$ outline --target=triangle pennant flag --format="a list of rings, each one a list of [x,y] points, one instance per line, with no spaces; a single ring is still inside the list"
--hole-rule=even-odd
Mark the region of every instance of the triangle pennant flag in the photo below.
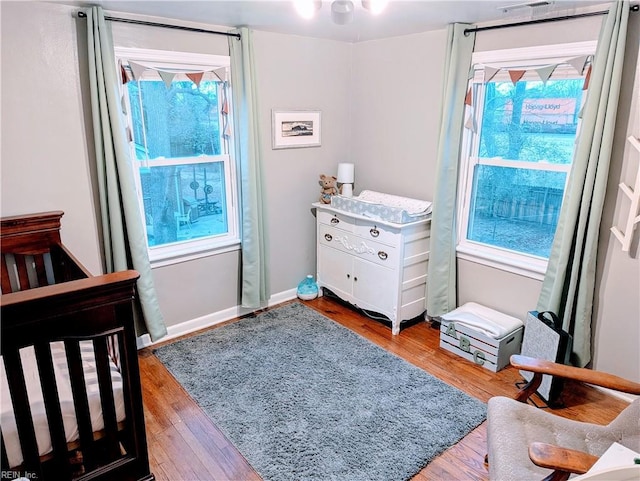
[[[557,66],[557,64],[555,65],[551,65],[539,68],[535,70],[536,72],[539,76],[542,81],[546,84],[546,83],[550,77]]]
[[[231,138],[232,134],[232,131],[230,123],[227,123],[227,125],[225,127],[223,135],[227,138]]]
[[[477,132],[477,124],[474,116],[474,112],[472,111],[471,111],[464,125],[464,127],[471,131],[475,133]]]
[[[196,72],[194,73],[187,73],[186,75],[198,88],[204,74],[204,72]]]
[[[472,93],[471,88],[470,86],[465,97],[465,102],[464,100],[465,105],[472,106]]]
[[[484,80],[483,78],[484,83],[487,83],[491,81],[501,69],[487,66],[485,66],[484,69]]]
[[[133,62],[129,62],[129,64],[133,78],[133,80],[138,80],[142,75],[145,70],[148,68],[144,66]]]
[[[227,115],[228,115],[229,112],[227,99],[225,98],[223,101],[221,111],[222,114]]]
[[[213,71],[214,74],[219,78],[221,82],[225,82],[226,80],[227,69],[225,68],[221,68]]]
[[[524,75],[526,72],[526,70],[509,70],[508,72],[513,84],[515,85]]]
[[[122,85],[124,85],[129,81],[128,74],[126,70],[122,64],[120,64],[120,68],[121,80]]]
[[[590,79],[592,68],[591,64],[588,68],[585,78],[583,88],[583,90],[587,90],[590,82]]]
[[[173,79],[176,75],[176,73],[174,72],[170,72],[159,70],[158,69],[158,73],[164,82],[167,88],[170,90]]]
[[[589,56],[585,55],[585,56],[576,57],[568,60],[565,62],[569,64],[578,72],[581,76],[583,72],[587,61],[589,57]]]

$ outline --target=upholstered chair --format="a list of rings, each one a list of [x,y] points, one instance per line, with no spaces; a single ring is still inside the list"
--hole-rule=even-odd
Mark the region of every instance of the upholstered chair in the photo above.
[[[534,377],[519,393],[516,400],[500,396],[489,399],[487,416],[488,422],[487,433],[489,476],[491,481],[556,481],[568,479],[572,473],[581,474],[587,472],[599,457],[615,442],[640,453],[640,398],[636,399],[609,424],[604,426],[567,419],[527,404],[525,400],[537,390],[544,374],[549,374],[636,395],[640,394],[640,384],[605,373],[514,355],[511,359],[511,364],[518,369],[534,372]]]

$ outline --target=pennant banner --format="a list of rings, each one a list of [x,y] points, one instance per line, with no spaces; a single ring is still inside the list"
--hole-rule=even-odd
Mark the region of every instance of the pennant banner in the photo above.
[[[543,82],[543,83],[547,84],[546,83],[558,65],[548,65],[550,66],[543,67],[536,69],[535,70]]]
[[[129,64],[133,78],[133,80],[137,80],[141,78],[145,70],[147,70],[147,67],[136,63],[134,62],[129,62]]]
[[[219,69],[213,70],[213,73],[219,78],[221,82],[225,82],[227,79],[226,77],[227,73],[227,69],[225,68],[221,68]]]
[[[464,100],[465,105],[472,106],[472,93],[471,88],[470,86],[465,97],[465,102]]]
[[[477,125],[473,109],[470,109],[469,115],[464,125],[464,127],[473,132],[473,133],[477,133]]]
[[[186,75],[198,88],[204,74],[204,72],[199,72],[195,73],[187,73]]]
[[[567,63],[573,67],[578,73],[578,74],[582,75],[587,62],[589,56],[579,56],[581,57],[577,57],[567,60],[566,63]]]
[[[501,69],[487,66],[485,66],[484,69],[484,83],[487,83],[491,81]]]
[[[589,85],[592,67],[591,68],[591,64],[588,68],[583,86],[583,90],[587,90]]]
[[[167,88],[170,90],[173,79],[176,75],[176,73],[174,72],[169,72],[160,70],[156,70],[164,82]]]
[[[509,70],[508,72],[513,84],[515,85],[525,74],[527,70]]]

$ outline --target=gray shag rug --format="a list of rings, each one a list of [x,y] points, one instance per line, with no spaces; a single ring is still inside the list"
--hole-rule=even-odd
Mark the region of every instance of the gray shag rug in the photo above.
[[[410,479],[440,453],[458,441],[485,419],[486,405],[379,347],[313,310],[296,302],[157,349],[155,353],[198,404],[235,445],[265,481],[398,481]]]

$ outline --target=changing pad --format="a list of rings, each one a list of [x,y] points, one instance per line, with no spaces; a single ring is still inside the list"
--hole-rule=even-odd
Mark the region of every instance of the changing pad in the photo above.
[[[475,330],[479,331],[492,338],[496,339],[500,339],[524,325],[523,321],[473,302],[469,302],[461,306],[446,314],[440,317],[446,321],[465,325]]]
[[[368,190],[363,190],[359,196],[351,197],[346,197],[339,195],[332,196],[331,201],[331,206],[335,208],[367,217],[373,219],[396,223],[404,223],[413,222],[428,217],[431,213],[431,202],[372,191]]]

